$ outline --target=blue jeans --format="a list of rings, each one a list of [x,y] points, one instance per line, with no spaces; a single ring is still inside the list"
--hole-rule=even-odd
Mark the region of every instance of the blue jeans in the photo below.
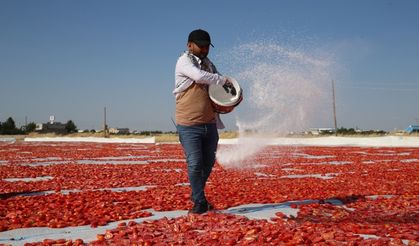
[[[206,182],[209,177],[215,162],[215,156],[219,138],[218,131],[215,124],[200,124],[202,125],[187,126],[177,125],[177,129],[179,134],[179,139],[183,147],[186,158],[188,169],[188,174],[190,185],[192,190],[192,194],[191,198],[194,203],[203,203],[207,201],[205,195],[204,189],[205,189]]]

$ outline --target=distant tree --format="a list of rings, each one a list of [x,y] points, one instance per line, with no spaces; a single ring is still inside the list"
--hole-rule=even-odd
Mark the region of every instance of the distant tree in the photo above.
[[[1,129],[0,133],[3,134],[21,134],[24,132],[16,128],[15,122],[12,117],[9,117],[6,121],[1,124]]]
[[[76,132],[77,130],[77,128],[75,124],[72,120],[71,120],[67,121],[67,122],[65,126],[65,128],[68,134],[69,133]]]
[[[95,129],[91,129],[90,132],[92,133],[96,133],[96,130]]]
[[[367,130],[359,131],[361,130],[356,130],[353,128],[346,128],[342,127],[338,129],[337,133],[343,135],[386,135],[387,133],[386,131],[382,130]]]
[[[356,132],[354,128],[349,128],[349,129],[342,127],[338,129],[337,132],[338,134],[347,135],[352,135],[356,134]]]
[[[9,117],[2,125],[2,129],[6,131],[8,130],[9,131],[15,130],[16,128],[15,122],[12,117]]]
[[[9,117],[6,121],[2,123],[2,134],[14,134],[14,133],[16,129],[15,123],[12,117]]]
[[[29,133],[35,131],[36,127],[36,124],[33,122],[31,122],[26,126],[25,131],[27,133]]]
[[[143,135],[147,136],[154,135],[162,134],[164,132],[157,130],[153,130],[155,131],[141,131],[140,134]]]

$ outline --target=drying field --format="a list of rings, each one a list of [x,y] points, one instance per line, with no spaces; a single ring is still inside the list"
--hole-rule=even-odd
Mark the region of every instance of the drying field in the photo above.
[[[401,147],[397,148],[341,147],[301,147],[269,146],[252,160],[248,160],[245,169],[225,169],[217,163],[206,189],[209,200],[217,209],[204,215],[187,215],[187,211],[191,206],[185,160],[180,144],[66,143],[30,142],[0,143],[0,244],[24,245],[232,245],[419,245],[419,148]],[[227,144],[219,148],[228,148]]]

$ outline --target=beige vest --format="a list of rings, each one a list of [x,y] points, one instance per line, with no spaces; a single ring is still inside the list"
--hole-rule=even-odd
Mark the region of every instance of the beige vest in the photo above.
[[[208,85],[204,84],[193,83],[191,86],[184,91],[180,93],[176,99],[176,123],[180,125],[190,126],[199,124],[216,123],[214,110],[211,103],[208,93]]]

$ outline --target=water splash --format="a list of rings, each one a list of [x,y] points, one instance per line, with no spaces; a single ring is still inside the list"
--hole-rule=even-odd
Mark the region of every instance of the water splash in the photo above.
[[[230,74],[239,81],[244,91],[244,100],[237,110],[239,116],[236,121],[239,132],[238,144],[228,148],[220,148],[217,153],[217,161],[225,167],[235,167],[248,166],[254,156],[269,144],[270,137],[284,136],[291,132],[300,132],[318,124],[323,126],[330,121],[331,102],[330,98],[331,82],[333,76],[334,64],[331,54],[317,48],[313,49],[306,48],[305,50],[289,47],[271,41],[269,42],[257,42],[240,45],[228,55],[229,59]]]

